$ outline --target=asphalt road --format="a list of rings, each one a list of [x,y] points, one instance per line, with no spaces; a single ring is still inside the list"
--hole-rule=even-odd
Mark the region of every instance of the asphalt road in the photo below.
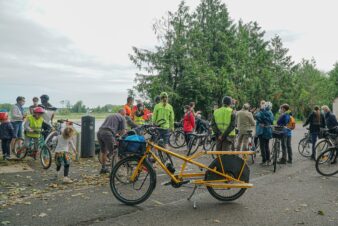
[[[294,133],[293,144],[294,161],[292,165],[288,164],[278,167],[277,172],[273,174],[272,167],[262,167],[257,164],[250,166],[251,174],[250,180],[255,187],[247,190],[243,196],[232,202],[224,203],[215,199],[204,189],[198,189],[192,200],[197,201],[197,208],[193,209],[193,202],[186,199],[193,190],[189,187],[174,188],[162,185],[169,178],[160,171],[157,172],[158,178],[156,189],[147,201],[137,206],[132,207],[121,204],[115,199],[110,190],[106,177],[100,177],[101,183],[88,183],[83,186],[67,186],[60,189],[49,189],[35,197],[26,196],[21,203],[7,206],[0,209],[0,224],[17,225],[323,225],[338,225],[338,176],[328,178],[320,176],[316,171],[313,162],[300,156],[297,150],[297,143],[306,131],[298,126]],[[2,181],[11,178],[11,182],[29,177],[32,183],[41,180],[36,172],[32,178],[28,172],[16,178],[17,174],[0,175]],[[87,173],[95,174],[100,169],[98,165]],[[74,175],[79,170],[77,166],[73,166]],[[49,177],[53,174],[53,170],[47,173]],[[212,161],[204,157],[203,162]],[[37,187],[44,187],[39,183],[35,183]]]

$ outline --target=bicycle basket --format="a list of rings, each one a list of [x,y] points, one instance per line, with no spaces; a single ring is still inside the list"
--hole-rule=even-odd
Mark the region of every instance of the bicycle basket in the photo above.
[[[283,138],[285,134],[283,131],[273,131],[272,134],[273,138]]]
[[[119,142],[119,146],[118,151],[119,155],[123,156],[130,155],[142,155],[145,153],[146,149],[146,142],[137,141],[125,140],[120,140]]]

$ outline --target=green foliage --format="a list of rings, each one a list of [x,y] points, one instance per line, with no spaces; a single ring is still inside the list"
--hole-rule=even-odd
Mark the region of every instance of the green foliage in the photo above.
[[[276,112],[281,104],[289,103],[296,116],[302,117],[308,113],[314,105],[329,104],[334,97],[338,95],[338,64],[335,65],[335,69],[331,71],[329,76],[316,69],[315,62],[306,60],[296,66],[288,54],[288,49],[284,47],[281,38],[277,35],[268,42],[264,37],[265,31],[255,22],[244,23],[241,21],[235,22],[230,19],[226,6],[218,0],[202,0],[194,12],[190,12],[184,1],[179,5],[176,12],[169,12],[167,16],[157,21],[154,26],[155,33],[159,41],[159,45],[155,47],[153,51],[133,47],[133,52],[130,56],[131,61],[137,66],[140,71],[135,78],[136,83],[135,90],[143,97],[152,99],[162,91],[168,92],[171,102],[178,117],[182,115],[182,107],[192,101],[196,102],[196,109],[202,110],[205,115],[211,112],[215,104],[220,105],[224,95],[229,95],[238,100],[240,105],[247,102],[254,106],[258,106],[260,100],[270,100],[274,105],[272,111]]]
[[[0,104],[0,110],[4,110],[5,111],[10,112],[10,111],[12,108],[12,104],[6,103],[2,104]]]
[[[72,106],[71,111],[71,112],[76,113],[85,113],[86,111],[86,106],[82,104],[84,103],[82,101],[78,101]]]

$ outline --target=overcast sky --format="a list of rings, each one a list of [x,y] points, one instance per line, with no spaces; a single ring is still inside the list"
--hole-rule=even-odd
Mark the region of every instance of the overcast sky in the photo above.
[[[60,107],[60,100],[70,100],[72,104],[81,99],[87,106],[94,106],[108,104],[123,104],[127,96],[127,89],[133,87],[136,68],[128,59],[132,46],[150,49],[157,43],[152,27],[156,19],[164,16],[167,11],[175,11],[180,1],[176,0],[125,0],[121,1],[105,0],[93,0],[89,1],[81,0],[0,0],[0,103],[8,102],[13,103],[18,95],[26,96],[28,106],[32,97],[47,93],[51,98],[51,103]],[[241,18],[244,22],[257,21],[266,32],[266,38],[269,39],[276,34],[282,37],[284,44],[289,50],[294,60],[298,62],[303,58],[310,59],[315,58],[318,68],[324,71],[330,71],[338,58],[338,34],[336,30],[338,18],[336,11],[338,4],[335,0],[312,1],[308,0],[285,0],[281,1],[271,0],[231,0],[226,2],[231,18],[237,22]],[[199,4],[199,0],[189,0],[185,3],[193,9]]]

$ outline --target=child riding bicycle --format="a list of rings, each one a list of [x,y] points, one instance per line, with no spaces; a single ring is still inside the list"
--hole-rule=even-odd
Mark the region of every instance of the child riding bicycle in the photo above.
[[[34,149],[36,155],[38,147],[38,139],[39,139],[41,135],[41,131],[43,122],[43,120],[42,116],[45,111],[44,110],[42,107],[37,107],[33,109],[33,115],[28,116],[28,117],[24,125],[25,136],[25,140],[24,145],[27,149],[29,147],[32,141],[34,141]]]

